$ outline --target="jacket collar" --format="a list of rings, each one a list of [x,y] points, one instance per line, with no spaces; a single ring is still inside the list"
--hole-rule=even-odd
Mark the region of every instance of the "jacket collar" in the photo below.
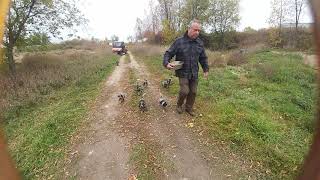
[[[201,44],[201,41],[198,36],[196,39],[191,39],[188,35],[188,31],[186,31],[183,36],[186,40],[191,41],[195,41]]]

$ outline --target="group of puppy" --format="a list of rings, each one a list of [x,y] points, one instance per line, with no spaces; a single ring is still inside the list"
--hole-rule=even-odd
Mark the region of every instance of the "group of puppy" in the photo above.
[[[147,88],[149,83],[148,82],[146,79],[141,83],[139,81],[139,79],[138,79],[135,85],[135,91],[138,96],[141,96],[140,100],[139,98],[138,106],[141,111],[144,112],[148,110],[147,104],[144,98],[145,93],[144,93],[146,88]],[[159,104],[162,108],[166,108],[168,105],[168,103],[166,99],[160,93]],[[172,77],[171,77],[161,82],[162,87],[168,89],[172,83]],[[119,102],[122,103],[125,101],[126,94],[124,93],[120,93],[118,96]]]

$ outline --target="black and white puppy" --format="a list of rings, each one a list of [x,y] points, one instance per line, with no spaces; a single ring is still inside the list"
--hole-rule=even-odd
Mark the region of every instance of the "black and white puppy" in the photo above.
[[[120,93],[118,96],[119,102],[122,103],[126,100],[125,99],[126,95],[124,93]]]
[[[135,88],[136,92],[139,96],[143,94],[144,90],[143,86],[137,83]]]
[[[148,81],[145,79],[143,83],[143,87],[144,85],[145,89],[148,85]]]
[[[169,88],[169,84],[170,85],[167,80],[168,79],[165,80],[161,82],[163,83],[161,83],[164,88]]]
[[[140,110],[143,112],[147,111],[147,105],[144,99],[142,99],[144,98],[140,99],[138,105]]]
[[[168,102],[162,97],[160,97],[159,102],[160,106],[163,106],[161,107],[166,108],[168,106]]]

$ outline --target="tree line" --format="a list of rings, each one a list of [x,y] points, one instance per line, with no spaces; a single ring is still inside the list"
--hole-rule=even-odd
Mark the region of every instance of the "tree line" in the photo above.
[[[201,38],[205,40],[208,47],[212,49],[225,49],[232,48],[239,39],[237,36],[237,31],[240,21],[240,7],[239,9],[240,0],[150,0],[149,3],[148,12],[144,18],[137,18],[135,30],[135,39],[138,40],[147,39],[150,43],[163,44],[169,44],[176,38],[185,32],[190,21],[194,19],[199,19],[202,23],[204,31],[201,34]],[[275,45],[281,45],[283,38],[282,30],[285,29],[284,24],[293,23],[296,31],[298,33],[300,20],[303,13],[303,9],[307,6],[307,0],[272,0],[271,5],[272,10],[268,21],[271,26],[276,32],[275,41],[279,41],[281,43]],[[249,27],[244,30],[254,30]]]
[[[243,37],[250,37],[253,35],[244,34],[240,34],[236,31],[239,25],[240,20],[239,9],[240,0],[149,0],[148,12],[143,19],[137,18],[136,20],[135,35],[127,38],[130,41],[146,39],[151,43],[162,44],[169,44],[176,38],[185,32],[190,21],[194,19],[201,20],[203,27],[203,32],[200,37],[205,41],[206,46],[214,50],[234,48],[238,46]],[[49,37],[59,37],[66,28],[70,28],[81,25],[86,24],[87,20],[77,7],[77,2],[74,0],[12,0],[7,18],[5,36],[3,40],[6,58],[5,59],[11,73],[14,75],[16,70],[16,66],[13,55],[14,47],[36,44],[45,44],[49,42]],[[299,23],[304,11],[303,10],[307,5],[307,0],[272,0],[272,12],[269,18],[269,23],[274,27],[267,32],[268,40],[272,46],[279,47],[284,47],[287,41],[292,41],[293,46],[305,46],[309,46],[310,33],[307,34],[299,32]],[[295,32],[288,35],[285,25],[289,23],[294,24]],[[251,28],[246,28],[244,32],[256,32],[255,37],[256,38],[267,33],[256,31]],[[119,39],[114,35],[113,40]]]

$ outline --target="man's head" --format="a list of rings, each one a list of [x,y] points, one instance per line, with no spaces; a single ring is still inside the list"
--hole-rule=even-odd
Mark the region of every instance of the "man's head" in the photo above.
[[[201,21],[196,20],[192,20],[189,25],[188,28],[188,34],[189,38],[194,39],[196,39],[199,35],[201,29],[200,22]]]

